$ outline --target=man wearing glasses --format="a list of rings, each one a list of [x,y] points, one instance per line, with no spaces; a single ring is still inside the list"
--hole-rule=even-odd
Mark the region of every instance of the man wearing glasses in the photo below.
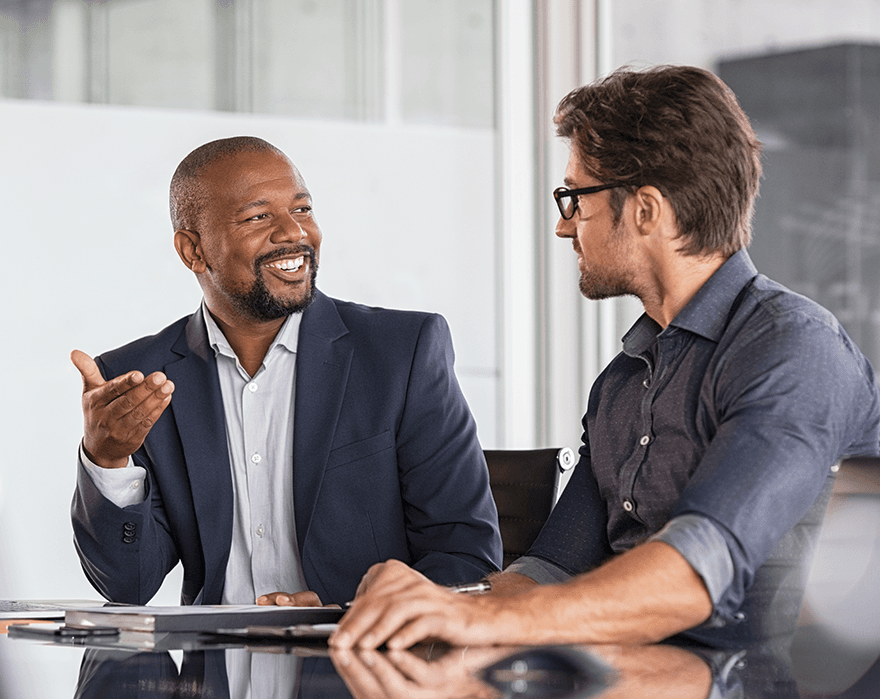
[[[880,396],[872,367],[830,312],[757,273],[748,255],[753,207],[761,173],[760,144],[733,94],[716,76],[697,68],[666,66],[644,71],[622,70],[565,96],[556,112],[557,131],[572,147],[563,187],[554,192],[560,215],[555,234],[571,242],[578,261],[581,293],[591,300],[631,294],[640,298],[645,312],[623,339],[623,350],[595,381],[588,402],[579,465],[529,554],[491,578],[492,593],[476,596],[452,595],[395,561],[371,569],[331,643],[338,647],[404,647],[429,636],[460,644],[603,642],[654,642],[682,632],[705,643],[737,645],[786,637],[795,629],[810,551],[827,501],[834,463],[842,456],[880,454]]]
[[[454,375],[451,338],[445,321],[439,315],[372,308],[329,298],[315,288],[322,236],[304,179],[283,152],[259,138],[239,137],[210,142],[194,150],[178,167],[171,184],[171,213],[177,254],[198,280],[204,296],[200,309],[158,333],[93,359],[75,350],[71,357],[83,376],[85,425],[73,511],[75,541],[85,572],[96,589],[111,601],[147,604],[178,560],[183,567],[183,604],[341,604],[351,599],[363,574],[373,563],[399,557],[435,581],[448,584],[474,581],[497,569],[502,556],[497,517],[474,421]]]

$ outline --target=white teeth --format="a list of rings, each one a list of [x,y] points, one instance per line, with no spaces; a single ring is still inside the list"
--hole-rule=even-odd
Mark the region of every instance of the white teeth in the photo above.
[[[304,257],[299,257],[293,260],[284,260],[274,263],[269,265],[285,271],[297,271],[304,264]]]

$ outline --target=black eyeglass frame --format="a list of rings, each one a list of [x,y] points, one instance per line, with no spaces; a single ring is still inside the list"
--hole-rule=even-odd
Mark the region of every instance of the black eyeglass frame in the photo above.
[[[570,220],[578,209],[578,201],[576,197],[580,195],[587,195],[614,188],[630,186],[623,183],[608,183],[589,187],[574,189],[569,189],[565,187],[559,187],[553,191],[553,196],[557,204],[561,217],[565,220]],[[572,207],[570,214],[566,216],[565,206],[562,200],[565,198],[573,198]]]

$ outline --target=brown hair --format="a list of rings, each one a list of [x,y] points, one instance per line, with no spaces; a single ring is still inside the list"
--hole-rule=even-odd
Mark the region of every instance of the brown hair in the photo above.
[[[185,228],[197,229],[207,193],[199,178],[204,170],[217,161],[245,152],[272,152],[287,158],[281,150],[263,139],[251,136],[240,136],[212,141],[196,148],[184,158],[178,166],[172,178],[170,186],[170,214],[174,230]]]
[[[751,221],[761,173],[761,145],[732,91],[713,73],[691,66],[659,66],[641,71],[622,67],[607,77],[572,91],[558,105],[554,119],[558,135],[569,140],[586,172],[603,182],[619,182],[629,186],[630,193],[640,186],[653,185],[671,202],[683,243],[679,251],[688,255],[720,253],[727,257],[750,244]],[[625,198],[624,190],[611,190],[610,200],[619,220]]]

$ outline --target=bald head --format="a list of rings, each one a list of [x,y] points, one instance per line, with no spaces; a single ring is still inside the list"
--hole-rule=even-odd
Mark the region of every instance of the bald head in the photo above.
[[[239,136],[209,142],[195,149],[180,162],[172,178],[170,188],[170,215],[174,230],[188,229],[199,230],[200,220],[208,193],[201,176],[212,165],[222,160],[244,153],[267,152],[276,154],[288,160],[286,155],[280,149],[260,138],[249,136]]]

